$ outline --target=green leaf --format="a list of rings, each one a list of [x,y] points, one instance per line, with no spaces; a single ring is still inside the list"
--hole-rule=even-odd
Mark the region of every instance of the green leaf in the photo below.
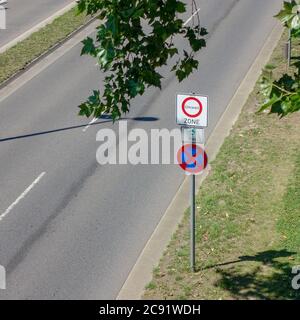
[[[261,106],[259,110],[258,109],[258,113],[260,113],[269,108],[281,100],[281,97],[278,97],[274,95],[271,99],[267,99],[267,101],[262,105]]]
[[[96,48],[95,48],[93,39],[89,37],[88,37],[82,41],[83,45],[84,45],[81,51],[81,55],[88,54],[94,56],[96,56]]]
[[[300,26],[300,19],[298,15],[298,14],[295,16],[294,16],[291,22],[291,28],[294,29],[298,29]]]
[[[177,1],[176,7],[176,11],[180,13],[182,13],[186,12],[186,4],[183,3],[179,1],[178,3]]]
[[[78,10],[90,14],[97,14],[101,20],[96,30],[95,40],[88,36],[83,42],[82,54],[88,54],[97,60],[100,71],[106,74],[102,84],[104,88],[101,95],[99,91],[95,91],[86,101],[80,105],[80,115],[91,116],[97,116],[103,112],[111,114],[114,119],[129,111],[131,100],[137,96],[145,93],[146,88],[151,87],[162,88],[162,80],[161,67],[168,64],[171,58],[178,61],[172,69],[179,81],[182,81],[198,68],[199,62],[194,58],[195,53],[205,47],[206,43],[204,38],[207,34],[207,30],[199,25],[185,26],[181,14],[187,11],[187,5],[184,1],[174,0],[78,0]],[[184,51],[179,49],[178,45],[180,38],[189,40]],[[192,12],[192,2],[189,2],[189,7]]]

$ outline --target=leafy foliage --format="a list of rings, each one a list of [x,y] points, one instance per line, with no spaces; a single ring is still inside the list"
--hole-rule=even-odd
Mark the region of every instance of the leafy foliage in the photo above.
[[[83,42],[82,54],[88,54],[95,58],[101,70],[107,74],[104,83],[104,90],[101,95],[100,90],[94,90],[92,95],[80,107],[80,115],[99,117],[102,113],[110,113],[113,119],[119,118],[121,114],[129,111],[131,100],[138,95],[143,95],[146,89],[151,86],[161,88],[162,75],[158,71],[160,67],[167,64],[172,57],[177,57],[177,61],[171,70],[175,73],[179,81],[185,80],[198,66],[198,62],[193,55],[206,45],[204,37],[207,33],[206,29],[201,27],[198,18],[195,26],[187,26],[179,16],[188,10],[182,1],[174,0],[79,0],[78,6],[79,12],[96,15],[103,21],[97,29],[96,39],[86,38]],[[186,39],[190,46],[189,50],[180,51],[173,42],[175,36],[180,36]],[[197,8],[196,3],[192,0],[191,8],[195,12]]]
[[[295,62],[291,65],[289,72],[284,74],[278,79],[274,80],[273,72],[274,66],[267,66],[264,71],[260,83],[261,91],[265,99],[265,100],[259,111],[260,112],[268,109],[272,113],[276,113],[282,117],[286,115],[300,110],[300,59],[294,59]],[[300,38],[300,0],[294,0],[290,2],[284,2],[283,7],[276,17],[281,21],[284,27],[291,30],[291,38],[293,39]]]

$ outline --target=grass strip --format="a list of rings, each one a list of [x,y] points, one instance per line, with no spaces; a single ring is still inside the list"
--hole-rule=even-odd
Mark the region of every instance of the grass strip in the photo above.
[[[293,276],[292,267],[300,264],[300,138],[300,112],[280,120],[276,115],[256,114],[261,98],[258,84],[250,96],[229,136],[225,141],[215,161],[211,164],[212,170],[202,186],[197,197],[197,272],[191,274],[189,264],[189,211],[186,212],[183,220],[173,237],[159,264],[153,272],[153,280],[147,286],[144,298],[151,299],[300,299],[300,290],[294,290],[291,285]],[[287,69],[282,54],[286,38],[285,34],[274,52],[270,64],[279,66],[274,73],[279,74]],[[296,42],[293,52],[294,57],[299,55],[300,47]]]
[[[77,9],[76,7],[57,18],[51,23],[34,33],[24,40],[0,54],[0,84],[12,76],[17,72],[23,69],[31,62],[56,44],[64,39],[73,32],[88,21],[89,17],[84,14],[77,15]]]

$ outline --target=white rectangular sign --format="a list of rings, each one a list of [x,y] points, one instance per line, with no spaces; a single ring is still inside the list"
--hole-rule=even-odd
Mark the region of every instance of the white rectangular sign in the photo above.
[[[186,126],[195,127],[208,127],[208,98],[207,96],[188,94],[178,94],[176,101],[176,120],[177,124]]]
[[[189,127],[181,127],[182,137],[182,142],[185,143],[194,143],[204,145],[205,143],[205,136],[204,131],[205,129]]]

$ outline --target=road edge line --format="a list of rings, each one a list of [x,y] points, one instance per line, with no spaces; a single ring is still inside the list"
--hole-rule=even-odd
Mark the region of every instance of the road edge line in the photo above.
[[[189,191],[189,186],[187,177],[186,177],[171,202],[142,251],[119,292],[115,300],[136,300],[141,299],[145,290],[145,286],[152,280],[153,272],[153,268],[157,266],[172,237],[183,217],[183,214],[188,207]],[[228,105],[208,140],[206,149],[209,156],[210,161],[214,160],[225,139],[229,134],[233,126],[237,120],[262,71],[263,67],[267,64],[283,33],[283,28],[280,23],[276,23],[266,40],[264,44]],[[196,182],[197,191],[210,171],[210,166],[205,173],[197,177]]]

